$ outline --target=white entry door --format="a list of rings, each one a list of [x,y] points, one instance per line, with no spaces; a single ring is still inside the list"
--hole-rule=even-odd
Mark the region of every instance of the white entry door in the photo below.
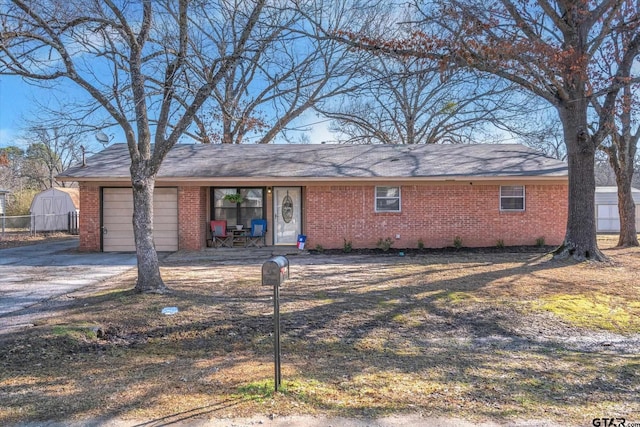
[[[274,222],[275,226],[274,235],[274,245],[295,245],[297,242],[297,238],[301,231],[301,187],[274,187]]]

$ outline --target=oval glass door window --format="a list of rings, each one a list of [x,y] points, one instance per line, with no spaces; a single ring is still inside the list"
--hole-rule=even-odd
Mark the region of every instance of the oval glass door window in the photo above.
[[[293,217],[293,202],[287,191],[287,193],[283,199],[282,204],[282,216],[283,220],[285,223],[289,223],[292,221]]]

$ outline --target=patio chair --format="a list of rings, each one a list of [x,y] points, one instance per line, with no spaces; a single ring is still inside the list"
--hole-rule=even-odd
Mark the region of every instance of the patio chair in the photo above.
[[[251,227],[250,234],[246,236],[246,247],[254,246],[255,247],[259,247],[266,245],[265,239],[267,223],[266,219],[251,219]]]
[[[227,220],[213,220],[210,222],[212,241],[212,245],[215,247],[232,247],[233,241],[232,236],[227,234],[226,225],[227,227]]]

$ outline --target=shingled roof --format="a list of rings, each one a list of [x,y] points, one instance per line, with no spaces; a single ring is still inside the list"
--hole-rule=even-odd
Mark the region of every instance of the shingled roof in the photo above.
[[[169,152],[158,173],[158,179],[214,179],[219,178],[284,179],[303,179],[307,181],[332,179],[347,180],[398,179],[456,179],[516,177],[561,178],[567,176],[567,164],[546,156],[530,148],[516,144],[438,145],[328,145],[306,144],[232,145],[178,144]],[[130,179],[128,150],[126,144],[115,144],[87,159],[86,166],[75,166],[63,172],[58,178],[75,181]]]

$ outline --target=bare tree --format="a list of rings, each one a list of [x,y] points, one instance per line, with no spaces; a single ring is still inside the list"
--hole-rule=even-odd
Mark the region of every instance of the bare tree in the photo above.
[[[196,127],[189,135],[194,139],[204,143],[217,143],[238,144],[246,142],[269,143],[278,137],[285,138],[284,133],[293,131],[297,119],[312,108],[352,91],[360,72],[359,61],[367,53],[350,51],[344,44],[322,37],[315,23],[334,27],[338,23],[348,21],[351,15],[362,11],[352,9],[346,0],[332,0],[324,1],[308,0],[290,4],[296,7],[267,8],[247,44],[244,55],[228,69],[214,89],[210,99],[195,119]],[[233,31],[223,34],[208,33],[209,42],[223,52],[228,43],[236,43],[241,22],[232,18]]]
[[[199,110],[228,71],[244,54],[247,42],[264,8],[265,0],[244,1],[240,4],[229,0],[203,0],[196,2],[185,0],[143,0],[123,2],[92,0],[70,0],[63,2],[48,0],[13,0],[4,2],[0,15],[0,73],[18,75],[34,82],[67,79],[81,89],[117,123],[124,133],[130,154],[134,210],[133,221],[138,267],[137,291],[162,292],[167,289],[160,275],[158,259],[153,242],[153,194],[156,175],[165,156],[187,130]],[[239,36],[228,40],[223,53],[210,44],[209,34],[235,32],[239,30]],[[182,102],[176,102],[175,93],[180,93]],[[231,18],[240,25],[230,26]]]
[[[472,73],[459,70],[450,74],[443,80],[437,62],[420,59],[377,56],[363,63],[362,74],[358,89],[339,101],[318,110],[324,115],[333,119],[332,128],[342,142],[353,143],[374,143],[397,144],[485,142],[490,138],[491,128],[508,126],[505,118],[514,114],[522,114],[523,99],[510,85],[496,79],[488,80]]]
[[[595,162],[595,177],[597,186],[616,186],[616,182],[615,173],[612,168],[608,158],[608,155],[601,150],[596,153]]]
[[[24,151],[22,148],[15,146],[10,146],[6,147],[0,148],[0,188],[14,192],[21,190],[29,186],[25,184],[22,174],[24,159]]]
[[[525,115],[517,115],[508,120],[509,122],[508,126],[503,129],[513,136],[514,139],[535,149],[548,156],[561,160],[566,160],[566,148],[564,143],[562,125],[554,111],[538,99],[533,98],[528,98],[529,106]]]
[[[524,3],[505,0],[489,3],[479,0],[453,0],[445,2],[418,3],[423,8],[424,18],[420,24],[412,24],[415,29],[410,37],[402,39],[372,39],[369,35],[347,30],[335,34],[355,47],[407,56],[440,60],[444,74],[451,68],[466,67],[489,73],[517,84],[523,89],[549,102],[556,110],[562,124],[569,171],[569,190],[567,230],[563,244],[554,254],[561,258],[570,256],[578,260],[602,260],[607,259],[597,246],[594,201],[595,189],[594,166],[596,149],[607,136],[619,90],[634,80],[620,75],[605,75],[600,73],[598,52],[608,43],[615,29],[637,33],[638,6],[622,0],[602,0],[595,2],[561,0]],[[595,126],[590,127],[588,111],[597,86],[603,95],[602,108]]]
[[[637,94],[640,84],[631,85],[632,70],[640,53],[640,23],[637,8],[623,14],[625,20],[629,16],[637,21],[630,26],[633,30],[624,26],[616,28],[607,48],[601,52],[599,63],[603,73],[615,76],[618,80],[629,82],[620,91],[615,108],[615,115],[609,115],[603,104],[607,99],[592,98],[592,104],[599,115],[604,115],[609,121],[610,137],[604,140],[600,147],[608,156],[609,162],[615,174],[618,196],[618,206],[620,222],[620,231],[618,246],[639,246],[638,242],[635,217],[635,204],[632,193],[632,186],[638,141],[640,137],[640,128],[637,124],[638,115],[635,111],[640,102],[640,98]],[[626,21],[622,20],[619,24],[623,25]]]
[[[26,131],[22,138],[27,143],[26,156],[26,164],[23,172],[24,176],[37,183],[42,190],[56,186],[64,187],[68,183],[56,181],[55,177],[74,163],[80,162],[82,157],[82,148],[78,133],[71,129],[55,127],[51,129],[32,124]]]
[[[623,109],[619,115],[619,126],[610,134],[610,139],[601,145],[602,150],[607,154],[610,167],[614,170],[616,184],[618,189],[618,206],[620,221],[620,233],[617,246],[638,246],[636,225],[635,204],[632,192],[632,185],[636,162],[637,145],[640,138],[640,127],[633,124],[637,123],[631,117],[631,110]],[[630,89],[625,89],[624,99],[629,99],[633,96]]]
[[[26,150],[17,146],[0,147],[0,189],[7,190],[11,192],[7,195],[5,215],[12,216],[29,215],[31,203],[35,194],[37,194],[41,189],[40,183],[29,178],[29,174],[30,166],[26,156]]]
[[[637,144],[640,137],[640,128],[637,124],[637,110],[640,100],[637,96],[639,85],[630,83],[620,90],[615,109],[615,115],[611,115],[609,111],[604,111],[601,102],[606,101],[607,87],[610,83],[606,78],[602,81],[597,77],[612,76],[620,80],[631,80],[631,73],[634,62],[638,55],[640,36],[638,32],[633,30],[635,24],[619,27],[613,27],[612,33],[605,46],[597,51],[597,66],[592,72],[594,84],[599,85],[593,90],[604,89],[600,93],[601,97],[591,97],[593,109],[589,114],[591,123],[599,123],[597,115],[604,113],[613,122],[605,126],[609,133],[602,142],[595,156],[595,176],[597,185],[618,186],[618,205],[620,221],[620,231],[618,246],[638,246],[635,216],[635,205],[631,191],[637,155]],[[525,125],[518,130],[518,126],[511,128],[529,145],[535,147],[549,155],[562,159],[566,158],[566,150],[562,134],[562,126],[558,118],[545,114],[541,117],[546,125],[539,124],[533,127]],[[598,126],[591,128],[593,133],[598,133]],[[629,16],[628,11],[621,16]]]

